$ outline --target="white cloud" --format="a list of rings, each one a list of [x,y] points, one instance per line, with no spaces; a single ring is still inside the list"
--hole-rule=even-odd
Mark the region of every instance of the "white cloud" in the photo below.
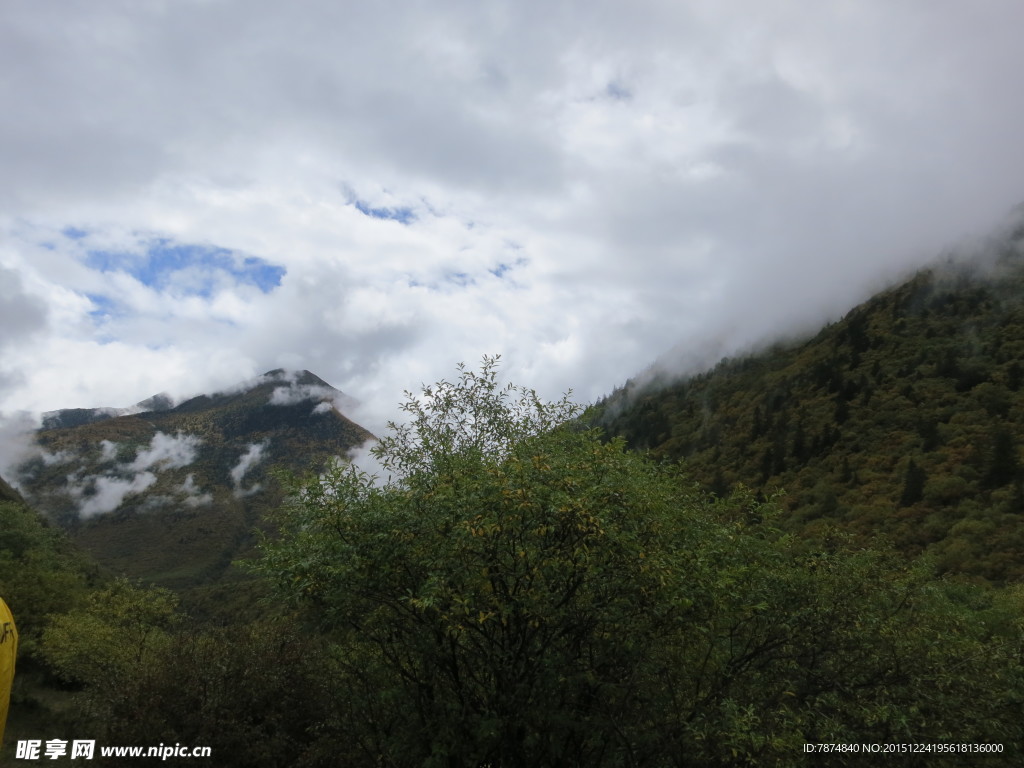
[[[275,388],[272,393],[268,404],[275,405],[292,405],[308,401],[315,401],[332,398],[335,394],[329,388],[317,385],[301,385],[293,384],[288,386]]]
[[[274,388],[269,401],[269,405],[294,405],[305,402],[317,402],[311,413],[317,414],[326,413],[332,410],[347,414],[358,407],[358,402],[353,398],[333,388],[319,385],[299,384],[292,382],[287,386]]]
[[[264,458],[264,452],[269,442],[250,444],[247,450],[240,458],[238,463],[230,470],[229,474],[237,496],[249,495],[260,489],[259,483],[247,489],[243,489],[242,482],[247,473]]]
[[[347,462],[374,478],[375,485],[382,487],[394,479],[393,473],[381,464],[379,460],[371,452],[377,441],[369,441],[363,445],[351,450],[346,457]]]
[[[45,466],[52,466],[71,463],[77,458],[73,451],[59,451],[51,453],[45,450],[40,450],[39,456]]]
[[[296,10],[267,1],[121,5],[71,0],[57,14],[38,3],[12,6],[0,31],[1,98],[8,116],[0,126],[0,298],[15,314],[0,357],[0,412],[131,404],[158,391],[211,393],[275,367],[309,370],[362,401],[347,414],[379,433],[405,390],[450,375],[455,362],[503,352],[506,375],[554,397],[572,386],[584,401],[603,395],[670,349],[677,368],[701,364],[774,335],[813,328],[963,236],[984,229],[1024,196],[1016,159],[1024,114],[1024,93],[1015,82],[1024,60],[1017,36],[1024,10],[1011,0],[937,6],[926,1],[800,4],[771,0],[731,0],[719,3],[437,3],[393,13],[385,5],[346,6],[315,0]],[[146,278],[153,241],[221,255],[199,263],[169,255],[160,280]],[[250,258],[283,271],[278,282],[262,282]],[[118,269],[103,269],[96,254],[119,253]]]
[[[8,415],[0,413],[0,477],[11,484],[17,486],[18,480],[16,468],[38,451],[38,447],[35,441],[35,431],[39,425],[39,419],[26,412],[18,412]]]
[[[111,512],[118,508],[127,496],[141,493],[153,485],[157,480],[156,475],[150,472],[140,472],[129,479],[106,476],[98,476],[91,478],[92,495],[86,496],[82,493],[80,486],[72,494],[80,499],[79,514],[82,518],[88,518],[100,514]]]
[[[151,439],[149,447],[139,452],[133,462],[129,465],[127,469],[138,472],[152,468],[163,470],[180,468],[189,465],[195,460],[198,447],[202,441],[196,436],[179,433],[173,437],[158,431]]]
[[[194,475],[190,473],[182,484],[178,488],[179,492],[184,495],[184,503],[189,507],[194,508],[211,504],[213,500],[212,494],[208,492],[203,493],[194,480]]]
[[[47,306],[41,299],[24,290],[20,274],[13,270],[0,266],[0,327],[4,327],[4,333],[0,340],[0,351],[8,345],[18,341],[24,342],[33,338],[39,332],[45,328],[47,317]]]
[[[79,516],[86,518],[114,511],[130,496],[144,492],[157,482],[157,473],[184,467],[195,460],[201,440],[196,437],[179,433],[173,437],[158,431],[151,439],[148,446],[139,450],[131,463],[121,463],[101,474],[87,474],[82,466],[67,475],[68,493],[77,503]],[[180,489],[189,505],[208,503],[189,475]],[[72,463],[78,458],[71,452],[48,453],[36,448],[37,453],[47,465]],[[100,444],[100,462],[110,462],[116,458],[120,444],[103,439]]]
[[[116,458],[119,446],[117,443],[107,440],[100,440],[101,452],[101,461],[105,462],[112,461]]]

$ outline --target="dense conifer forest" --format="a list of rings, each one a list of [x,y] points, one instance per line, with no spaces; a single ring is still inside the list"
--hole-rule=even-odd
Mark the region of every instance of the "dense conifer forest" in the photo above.
[[[1024,273],[1015,250],[1008,249],[984,270],[953,264],[922,271],[907,282],[874,297],[810,339],[719,363],[713,370],[686,380],[625,387],[599,405],[598,423],[656,459],[681,460],[686,471],[712,493],[723,496],[740,485],[762,495],[782,492],[783,528],[815,540],[839,530],[865,543],[882,536],[909,557],[929,553],[940,571],[998,584],[1018,582],[1024,575],[1024,478],[1020,457],[1024,437]]]

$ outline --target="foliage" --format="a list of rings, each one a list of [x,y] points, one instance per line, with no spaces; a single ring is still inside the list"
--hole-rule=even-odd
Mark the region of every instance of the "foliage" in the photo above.
[[[178,620],[177,598],[165,589],[144,589],[120,578],[107,587],[92,593],[82,607],[53,617],[43,634],[42,650],[49,663],[67,680],[109,690],[112,696],[121,697],[126,683],[152,662],[162,646],[168,642],[169,631]]]
[[[335,754],[324,747],[313,726],[332,722],[330,698],[324,684],[327,660],[315,638],[302,635],[276,612],[266,612],[260,621],[223,627],[196,627],[176,610],[176,599],[164,589],[142,589],[123,580],[90,596],[87,607],[54,618],[44,636],[44,652],[55,670],[81,686],[70,727],[110,744],[136,744],[177,743],[210,746],[219,765],[252,768],[335,765]]]
[[[556,403],[544,403],[534,390],[510,384],[500,388],[497,379],[497,367],[501,356],[484,358],[479,374],[458,364],[459,376],[455,382],[442,381],[433,386],[425,387],[421,398],[405,391],[406,400],[399,408],[413,418],[409,424],[388,423],[389,434],[380,439],[372,451],[385,468],[396,471],[407,483],[414,483],[417,477],[446,471],[451,464],[467,460],[492,461],[503,459],[526,438],[541,435],[564,425],[582,410],[570,400],[570,392]]]
[[[59,709],[62,696],[41,652],[40,645],[43,630],[51,616],[71,610],[83,604],[90,589],[102,581],[103,576],[98,566],[76,548],[63,531],[51,525],[35,511],[24,504],[13,490],[8,495],[9,501],[0,501],[0,594],[9,605],[16,621],[19,634],[17,666],[6,733],[7,746],[13,760],[13,743],[19,738],[30,738],[44,726],[51,726],[60,719],[54,711]],[[0,764],[7,754],[0,753]]]
[[[20,502],[0,501],[0,594],[9,605],[19,627],[21,657],[35,657],[40,635],[49,615],[67,610],[85,598],[87,590],[98,578],[98,568],[72,546],[63,532],[49,524],[35,512]]]
[[[649,450],[657,459],[684,460],[693,477],[720,495],[741,484],[763,494],[785,488],[783,528],[811,536],[825,518],[866,545],[881,532],[909,557],[930,551],[943,569],[1002,584],[1024,579],[1024,541],[1020,533],[1024,479],[1019,456],[1024,440],[1024,379],[1020,359],[1024,351],[1024,266],[1018,242],[993,266],[972,272],[956,265],[924,271],[903,284],[882,292],[807,340],[772,347],[743,358],[723,361],[711,371],[682,380],[656,379],[618,391],[595,409],[591,419],[638,450]]]
[[[817,545],[789,537],[775,528],[780,510],[742,490],[717,500],[698,491],[673,466],[657,464],[564,420],[575,412],[568,400],[547,406],[528,389],[497,386],[495,359],[486,359],[479,374],[461,368],[457,382],[440,382],[404,404],[413,419],[379,444],[377,458],[396,474],[383,484],[350,466],[295,482],[293,502],[281,513],[282,538],[265,542],[259,569],[331,639],[338,708],[332,725],[344,733],[344,763],[356,765],[812,765],[800,750],[805,742],[906,741],[1020,741],[1020,605],[998,606],[987,590],[935,583],[927,568],[854,546],[839,532],[822,532]],[[941,757],[929,765],[956,764]]]

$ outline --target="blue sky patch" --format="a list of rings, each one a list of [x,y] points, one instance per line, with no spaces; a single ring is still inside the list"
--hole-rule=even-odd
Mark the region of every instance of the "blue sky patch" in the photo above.
[[[519,257],[512,261],[508,262],[502,261],[495,266],[488,269],[489,273],[500,279],[504,279],[506,275],[510,272],[528,264],[529,260],[524,257]],[[521,250],[520,246],[513,243],[508,243],[509,247],[514,251]]]
[[[97,334],[94,338],[100,345],[106,345],[116,342],[117,338],[105,330],[109,327],[108,323],[115,318],[123,318],[125,314],[123,307],[115,300],[102,294],[87,293],[86,296],[93,306],[88,313],[92,319],[97,330]]]
[[[117,308],[117,304],[110,298],[103,295],[89,293],[85,295],[95,307],[89,311],[89,315],[95,318],[99,319],[116,314]]]
[[[393,220],[405,225],[407,225],[416,220],[416,216],[412,208],[408,207],[384,208],[378,208],[372,207],[363,201],[357,199],[352,202],[356,209],[365,215],[378,219]]]
[[[66,238],[74,240],[80,240],[87,236],[88,232],[84,230],[72,226],[68,226],[61,230],[61,234],[65,236]]]
[[[131,275],[144,284],[158,290],[170,290],[189,295],[210,296],[227,283],[253,285],[266,294],[278,286],[286,271],[283,267],[271,264],[259,258],[243,256],[227,249],[209,246],[177,243],[165,237],[147,242],[144,253],[130,253],[106,251],[88,251],[86,258],[86,265],[102,272],[121,271]]]

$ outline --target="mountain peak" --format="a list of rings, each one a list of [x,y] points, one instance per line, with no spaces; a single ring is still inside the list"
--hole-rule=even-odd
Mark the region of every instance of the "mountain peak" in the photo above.
[[[319,472],[336,457],[344,457],[374,436],[341,413],[353,400],[310,372],[276,369],[220,392],[194,397],[175,405],[168,395],[157,395],[131,409],[82,409],[53,412],[37,435],[39,454],[19,467],[17,480],[27,500],[54,520],[69,526],[76,541],[113,570],[179,587],[219,576],[250,546],[262,515],[282,501],[273,470],[283,468],[297,472]]]
[[[263,374],[260,379],[285,382],[296,385],[325,387],[337,391],[337,390],[325,381],[313,373],[306,369],[298,370],[293,370],[282,368],[277,368]]]
[[[178,409],[191,410],[197,407],[204,408],[227,397],[234,397],[256,391],[258,396],[266,395],[276,405],[293,403],[306,400],[317,402],[330,402],[334,408],[340,412],[349,410],[356,404],[355,400],[308,370],[293,370],[277,368],[212,394],[202,394],[179,401],[167,392],[157,393],[129,407],[114,407],[72,408],[50,411],[42,414],[42,429],[46,430],[78,427],[105,420],[145,413],[158,413]]]

